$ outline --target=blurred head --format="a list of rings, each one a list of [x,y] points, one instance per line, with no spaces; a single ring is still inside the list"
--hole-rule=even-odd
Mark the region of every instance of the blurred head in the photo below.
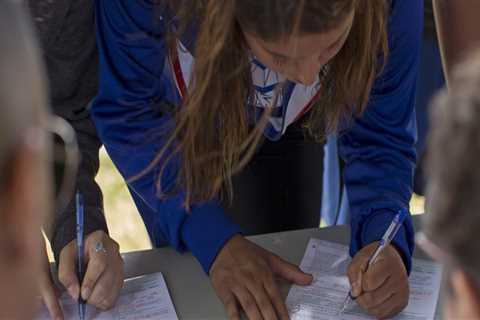
[[[312,108],[306,127],[315,137],[323,138],[337,129],[339,123],[361,113],[366,107],[374,80],[380,71],[379,58],[386,58],[388,50],[386,27],[387,23],[388,1],[380,0],[216,0],[169,0],[169,4],[176,13],[178,23],[171,30],[172,40],[193,21],[199,25],[199,32],[196,39],[195,56],[192,84],[184,107],[177,114],[176,125],[170,140],[157,158],[167,162],[163,155],[175,143],[175,150],[182,155],[183,163],[178,176],[177,187],[187,191],[187,204],[209,200],[225,190],[231,196],[231,176],[245,165],[253,154],[262,136],[268,114],[252,128],[248,118],[246,101],[254,98],[254,88],[251,77],[251,60],[253,56],[266,66],[292,82],[308,85],[320,78],[324,93]]]
[[[43,75],[39,62],[38,53],[27,18],[23,11],[23,1],[1,0],[0,6],[0,186],[0,319],[14,319],[31,318],[38,272],[40,253],[44,248],[40,232],[40,227],[49,210],[50,198],[50,184],[46,152],[49,148],[45,140],[46,100]]]
[[[431,131],[428,161],[429,175],[427,201],[427,212],[425,223],[425,233],[429,241],[424,241],[426,249],[434,258],[446,264],[447,292],[446,314],[449,319],[480,319],[480,240],[479,235],[480,223],[480,75],[480,52],[467,61],[456,70],[450,92],[444,91],[432,103]]]

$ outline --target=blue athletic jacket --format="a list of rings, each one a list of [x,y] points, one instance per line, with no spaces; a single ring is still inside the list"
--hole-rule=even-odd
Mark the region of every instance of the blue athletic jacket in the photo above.
[[[416,156],[414,146],[416,138],[415,114],[414,109],[415,89],[423,23],[423,0],[391,0],[389,23],[389,57],[385,70],[376,80],[366,112],[351,125],[339,138],[339,152],[345,163],[344,178],[347,188],[351,211],[351,255],[370,243],[379,240],[399,208],[408,208],[412,192],[412,183]],[[164,16],[147,0],[96,0],[96,11],[100,60],[100,89],[92,108],[92,115],[100,137],[113,161],[125,179],[135,176],[151,164],[164,144],[167,134],[159,128],[172,124],[172,116],[161,108],[163,102],[180,105],[181,96],[174,78],[164,37],[165,33]],[[240,227],[228,219],[217,201],[195,206],[188,213],[182,208],[185,194],[181,193],[166,199],[159,198],[156,185],[160,164],[154,169],[128,185],[155,245],[167,242],[180,251],[191,250],[207,273],[220,249],[234,234],[241,233]],[[403,255],[407,270],[411,270],[411,257],[414,246],[414,232],[410,216],[393,242]],[[173,163],[168,166],[161,180],[163,191],[173,188],[177,166]],[[182,42],[189,48],[189,39]]]

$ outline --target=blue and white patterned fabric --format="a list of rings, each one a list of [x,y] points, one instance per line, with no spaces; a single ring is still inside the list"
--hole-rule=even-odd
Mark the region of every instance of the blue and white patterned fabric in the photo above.
[[[320,77],[310,86],[296,84],[286,79],[276,72],[269,69],[256,59],[252,58],[252,78],[255,89],[255,96],[254,101],[249,101],[249,106],[254,108],[257,120],[261,117],[266,108],[273,106],[268,124],[264,133],[267,138],[275,141],[280,139],[289,125],[295,121],[309,105],[312,100],[319,91],[320,87]],[[276,97],[278,91],[278,97]]]
[[[252,56],[251,59],[251,71],[252,79],[255,90],[255,97],[248,102],[247,107],[249,111],[254,110],[254,115],[251,120],[253,122],[259,120],[267,108],[272,107],[269,121],[264,133],[267,138],[274,141],[279,140],[289,126],[308,108],[310,103],[319,91],[321,84],[320,77],[310,86],[301,85],[289,81],[278,73],[269,69]],[[195,60],[192,54],[185,45],[178,41],[177,44],[177,51],[178,63],[181,72],[177,73],[173,73],[175,83],[184,82],[189,89]],[[321,74],[325,75],[327,68],[324,68]]]

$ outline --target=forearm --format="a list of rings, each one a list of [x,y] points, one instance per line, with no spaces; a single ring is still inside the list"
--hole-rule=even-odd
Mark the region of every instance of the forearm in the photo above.
[[[477,18],[480,11],[480,1],[464,0],[433,0],[434,9],[437,29],[440,45],[445,74],[446,74],[447,83],[450,83],[454,66],[459,62],[477,45],[480,40],[480,20]]]
[[[81,160],[75,187],[83,193],[85,201],[85,229],[87,233],[97,230],[107,231],[103,210],[103,203],[101,191],[95,180],[99,165],[98,153],[101,143],[97,137],[96,130],[90,118],[88,104],[97,95],[98,79],[98,57],[96,45],[93,0],[51,0],[29,0],[24,3],[29,7],[37,33],[38,39],[44,52],[43,56],[48,75],[51,104],[54,113],[68,121],[75,131],[80,150]],[[71,193],[71,201],[63,212],[54,212],[45,229],[50,240],[57,262],[60,250],[76,237],[75,204]],[[61,175],[63,168],[57,167],[56,176]],[[61,185],[57,181],[57,188]]]
[[[96,135],[96,131],[89,117],[81,119],[68,119],[70,123],[74,128],[77,135],[81,156],[81,162],[77,177],[75,188],[81,191],[84,197],[85,203],[85,233],[88,234],[99,229],[107,232],[107,227],[103,211],[103,200],[101,190],[95,181],[95,177],[99,168],[99,149],[101,145]],[[55,257],[57,262],[61,250],[76,237],[76,226],[75,203],[72,192],[71,200],[65,211],[59,212],[55,212],[47,228],[47,236],[51,242]]]

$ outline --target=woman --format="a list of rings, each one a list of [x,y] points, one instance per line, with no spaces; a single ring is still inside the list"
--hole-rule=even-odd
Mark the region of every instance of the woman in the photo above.
[[[307,219],[318,215],[320,193],[307,193],[321,184],[320,145],[312,142],[312,136],[320,138],[331,132],[340,131],[340,151],[345,163],[345,180],[350,199],[352,232],[351,253],[354,258],[348,274],[358,303],[374,316],[385,317],[398,313],[408,302],[408,273],[411,265],[413,230],[409,219],[382,260],[364,274],[367,261],[397,210],[409,205],[415,156],[414,96],[423,9],[417,0],[392,1],[389,7],[384,0],[335,0],[329,1],[253,0],[157,1],[120,1],[97,1],[98,44],[100,55],[100,89],[92,110],[99,135],[123,176],[128,180],[130,189],[153,241],[157,246],[166,241],[177,249],[192,251],[210,278],[231,319],[239,317],[239,305],[250,318],[287,318],[288,314],[274,279],[274,274],[298,284],[307,285],[313,278],[287,262],[246,240],[243,235],[302,227],[317,227],[319,220]],[[305,158],[289,161],[294,154],[305,154]],[[303,137],[302,126],[307,128],[307,137]]]

